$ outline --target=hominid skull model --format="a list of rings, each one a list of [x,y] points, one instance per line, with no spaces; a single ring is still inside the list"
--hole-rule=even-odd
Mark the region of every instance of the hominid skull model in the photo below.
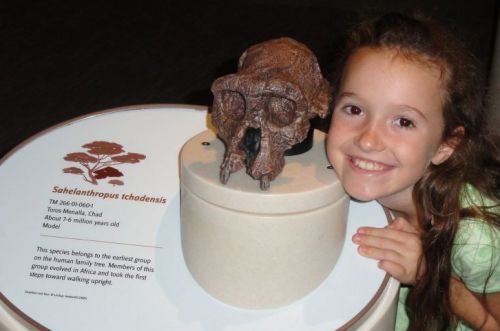
[[[247,172],[252,178],[260,180],[260,187],[263,191],[268,189],[272,180],[281,172],[285,164],[284,153],[294,145],[303,141],[306,137],[310,127],[310,119],[317,116],[324,117],[328,114],[330,89],[328,82],[323,78],[315,55],[303,44],[289,38],[280,38],[253,45],[242,54],[239,60],[237,73],[220,77],[213,82],[211,89],[214,95],[214,101],[212,107],[212,121],[226,147],[224,158],[221,165],[220,178],[222,183],[226,184],[231,174],[246,166]]]

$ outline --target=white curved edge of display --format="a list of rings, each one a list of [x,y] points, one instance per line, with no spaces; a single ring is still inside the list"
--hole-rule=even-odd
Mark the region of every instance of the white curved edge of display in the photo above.
[[[381,286],[382,291],[374,296],[375,301],[366,305],[367,310],[361,312],[351,320],[354,323],[345,325],[346,328],[341,328],[337,331],[347,330],[345,331],[368,331],[389,330],[394,326],[394,321],[389,316],[396,316],[395,312],[397,308],[397,299],[399,291],[399,282],[394,278],[387,276],[385,286]],[[18,309],[13,305],[0,292],[0,331],[21,331],[48,330],[42,326]]]
[[[394,278],[387,275],[388,280],[385,285],[381,294],[375,297],[376,299],[372,306],[351,326],[345,329],[351,331],[369,331],[392,330],[394,327],[398,298],[400,283]]]
[[[21,331],[42,330],[46,330],[46,329],[21,311],[16,307],[0,292],[0,331]]]

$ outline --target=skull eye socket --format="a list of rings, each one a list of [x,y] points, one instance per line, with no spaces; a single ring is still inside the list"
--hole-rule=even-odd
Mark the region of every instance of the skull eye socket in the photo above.
[[[239,120],[243,119],[245,112],[245,101],[243,97],[240,93],[232,91],[222,91],[219,95],[219,106],[223,113],[229,118],[235,120]]]
[[[275,97],[269,97],[267,105],[270,117],[270,121],[279,126],[285,126],[290,124],[294,121],[295,117],[295,103],[289,99],[285,98]]]

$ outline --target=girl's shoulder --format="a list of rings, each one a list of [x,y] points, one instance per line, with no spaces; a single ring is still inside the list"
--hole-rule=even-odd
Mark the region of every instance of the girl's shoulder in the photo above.
[[[471,184],[466,183],[462,185],[459,196],[461,208],[465,208],[469,207],[478,206],[493,207],[493,211],[500,215],[500,207],[497,202],[481,193],[480,191]]]
[[[452,263],[453,272],[462,279],[469,289],[475,292],[483,292],[486,288],[486,292],[495,292],[500,291],[500,228],[479,218],[465,218],[460,220],[457,232],[455,236],[451,259]],[[462,208],[477,206],[494,206],[497,204],[492,200],[487,198],[471,185],[466,184],[463,187],[460,195]],[[498,214],[499,208],[492,208]]]
[[[454,242],[455,245],[468,245],[482,243],[494,246],[500,249],[500,228],[497,226],[480,218],[470,217],[460,219]],[[463,208],[486,207],[489,212],[496,214],[500,219],[500,206],[497,202],[483,194],[472,185],[468,184],[464,184],[461,189],[460,194],[460,207]]]

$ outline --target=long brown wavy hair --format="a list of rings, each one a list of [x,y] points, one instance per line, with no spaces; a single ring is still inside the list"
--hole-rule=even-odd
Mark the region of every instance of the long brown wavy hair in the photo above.
[[[362,47],[385,48],[393,49],[406,58],[421,63],[426,62],[440,69],[443,85],[447,91],[443,106],[444,126],[442,141],[453,143],[456,151],[441,165],[430,165],[423,176],[414,186],[413,197],[417,209],[422,235],[424,272],[412,288],[406,302],[407,311],[410,321],[410,330],[447,330],[457,322],[452,313],[450,300],[451,252],[459,221],[462,217],[477,217],[482,219],[496,227],[500,227],[499,216],[483,205],[472,208],[460,208],[459,191],[464,183],[469,183],[498,205],[500,200],[500,154],[498,137],[487,129],[484,102],[485,91],[482,78],[475,59],[461,42],[448,29],[434,21],[420,16],[407,16],[397,13],[390,13],[378,18],[365,21],[354,28],[348,38],[347,45],[339,59],[332,77],[334,88],[340,86],[343,68],[350,55]]]

